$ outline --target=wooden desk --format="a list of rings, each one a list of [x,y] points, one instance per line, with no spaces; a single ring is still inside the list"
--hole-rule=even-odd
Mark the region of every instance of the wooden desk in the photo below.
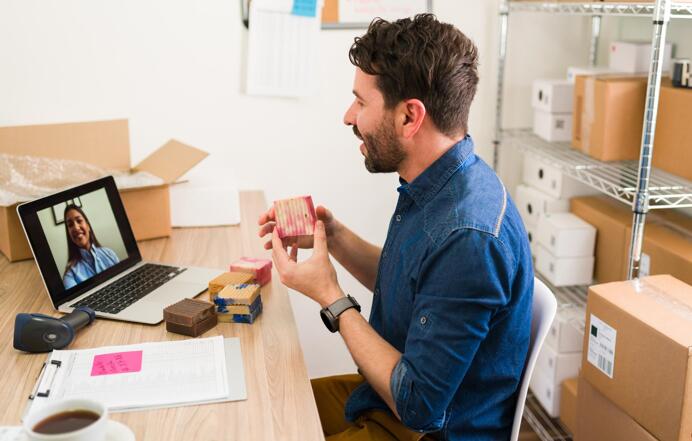
[[[274,272],[272,283],[262,289],[264,309],[259,321],[252,325],[221,323],[203,336],[240,337],[243,355],[248,394],[248,399],[244,401],[156,410],[113,414],[112,418],[128,425],[135,433],[138,441],[167,440],[324,440],[287,292]],[[26,354],[15,350],[12,345],[15,315],[20,312],[36,312],[58,316],[52,309],[33,261],[10,263],[0,254],[0,411],[0,425],[19,425],[21,414],[47,354]],[[170,238],[147,241],[139,245],[145,260],[185,265],[203,266],[223,269],[242,255],[268,256],[257,233],[257,218],[267,208],[263,192],[242,192],[240,196],[241,225],[233,227],[175,229]],[[152,341],[179,340],[187,337],[166,332],[165,325],[150,326],[105,320],[98,320],[90,326],[81,330],[69,348],[74,349]]]

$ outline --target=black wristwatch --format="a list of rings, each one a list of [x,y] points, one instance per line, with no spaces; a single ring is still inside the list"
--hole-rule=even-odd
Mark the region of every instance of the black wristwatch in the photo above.
[[[361,307],[355,299],[349,295],[346,295],[320,311],[321,317],[325,325],[330,332],[334,333],[339,330],[339,324],[338,320],[340,315],[345,311],[351,308],[355,308],[359,312],[361,311]]]

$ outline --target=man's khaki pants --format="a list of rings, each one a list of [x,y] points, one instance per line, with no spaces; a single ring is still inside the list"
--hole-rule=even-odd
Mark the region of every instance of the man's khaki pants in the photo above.
[[[417,441],[428,439],[424,434],[412,431],[406,427],[389,412],[375,410],[366,412],[358,418],[354,424],[345,420],[344,413],[345,404],[352,391],[365,380],[360,374],[336,376],[314,379],[311,382],[323,430],[327,441],[353,441],[386,440]]]

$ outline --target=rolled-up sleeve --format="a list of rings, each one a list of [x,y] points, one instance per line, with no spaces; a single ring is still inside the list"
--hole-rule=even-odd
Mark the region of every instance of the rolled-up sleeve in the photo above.
[[[404,353],[392,373],[390,386],[399,416],[404,424],[413,430],[429,432],[442,429],[450,402],[459,388],[480,345],[488,334],[494,314],[507,305],[514,265],[510,255],[502,242],[492,235],[475,229],[460,229],[452,233],[424,262],[415,297],[411,323],[408,331]]]

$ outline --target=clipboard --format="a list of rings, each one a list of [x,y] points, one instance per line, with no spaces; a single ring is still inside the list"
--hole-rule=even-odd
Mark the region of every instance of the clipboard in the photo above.
[[[225,362],[225,376],[228,387],[227,395],[219,398],[185,402],[157,403],[153,405],[146,404],[121,408],[109,408],[110,412],[145,410],[192,405],[244,400],[247,400],[247,392],[241,347],[239,338],[224,338],[223,343],[223,351]],[[43,405],[50,403],[55,394],[57,383],[65,380],[67,374],[66,369],[71,369],[70,365],[62,360],[53,359],[54,351],[43,364],[40,371],[34,388],[28,398],[26,406],[22,415],[22,421],[33,407],[39,403]],[[161,342],[157,344],[164,345],[168,343],[178,343],[188,341],[200,341],[198,340],[190,339],[173,342]],[[64,354],[74,353],[80,350],[73,351],[59,351]],[[132,347],[137,347],[142,345],[128,345]]]

